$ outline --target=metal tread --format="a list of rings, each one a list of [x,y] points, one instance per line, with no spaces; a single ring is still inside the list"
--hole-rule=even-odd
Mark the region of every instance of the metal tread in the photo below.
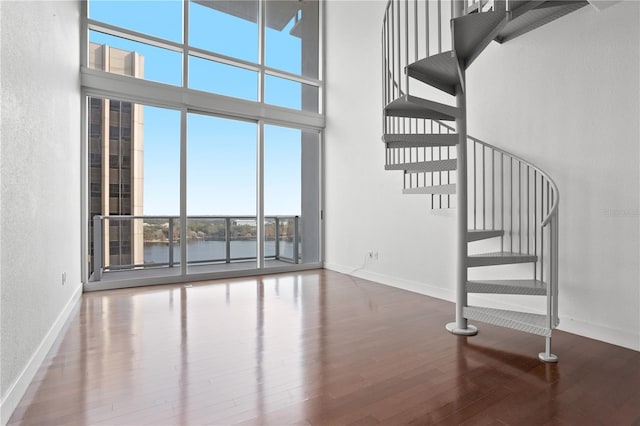
[[[406,73],[413,78],[452,95],[456,95],[456,86],[460,84],[460,75],[458,69],[458,62],[453,51],[446,51],[420,60],[411,64],[406,67]]]
[[[494,252],[490,253],[487,253],[471,255],[467,257],[467,267],[473,267],[489,266],[533,262],[537,261],[537,256],[510,252]]]
[[[452,37],[455,55],[466,69],[484,49],[497,35],[507,22],[508,16],[507,12],[500,12],[494,11],[466,15],[452,20]]]
[[[433,119],[447,121],[455,121],[460,115],[459,109],[452,106],[431,101],[410,95],[404,95],[394,100],[385,107],[385,112],[387,116],[416,118]]]
[[[515,9],[513,17],[498,33],[495,38],[498,42],[503,43],[538,28],[587,5],[589,1],[583,0],[576,1],[557,1],[531,2],[535,7],[525,4],[519,8]]]
[[[459,141],[459,135],[455,133],[449,134],[387,134],[383,135],[382,140],[387,146],[387,148],[402,148],[421,147],[456,146]]]
[[[535,314],[513,311],[482,307],[467,306],[463,308],[463,316],[468,319],[479,321],[499,326],[511,328],[517,330],[547,337],[551,337],[552,329],[548,327],[547,319],[545,315]]]
[[[547,295],[547,287],[545,282],[539,280],[525,279],[523,280],[492,280],[468,281],[466,287],[468,292],[473,293],[511,294],[532,295]]]
[[[443,185],[439,185],[420,187],[411,188],[407,188],[403,189],[403,194],[426,194],[433,195],[456,194],[456,184],[445,184]]]
[[[496,237],[500,237],[504,235],[504,230],[468,230],[467,235],[467,242],[477,241]]]
[[[457,159],[449,159],[447,160],[442,160],[428,161],[405,163],[391,164],[385,165],[385,170],[402,170],[410,172],[432,172],[456,170],[457,164]]]

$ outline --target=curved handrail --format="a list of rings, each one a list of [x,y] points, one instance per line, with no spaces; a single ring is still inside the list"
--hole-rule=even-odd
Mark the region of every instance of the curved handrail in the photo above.
[[[534,169],[550,183],[553,189],[553,195],[554,201],[549,212],[539,225],[542,227],[546,226],[558,210],[558,208],[560,197],[559,191],[556,183],[546,172],[534,164],[517,155],[512,153],[469,135],[466,135],[468,139],[502,154],[506,155]],[[456,132],[454,128],[438,120],[432,120],[448,130]]]

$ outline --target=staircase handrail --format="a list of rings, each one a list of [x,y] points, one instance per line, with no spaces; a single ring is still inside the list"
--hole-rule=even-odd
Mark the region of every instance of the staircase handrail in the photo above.
[[[470,135],[467,135],[467,138],[472,141],[517,160],[535,170],[549,182],[553,189],[553,203],[549,212],[541,222],[539,226],[544,227],[549,223],[553,216],[557,214],[560,197],[559,191],[556,183],[546,172],[539,167],[517,155],[495,146]],[[448,130],[455,132],[455,128],[445,123],[438,120],[432,120],[436,123]]]

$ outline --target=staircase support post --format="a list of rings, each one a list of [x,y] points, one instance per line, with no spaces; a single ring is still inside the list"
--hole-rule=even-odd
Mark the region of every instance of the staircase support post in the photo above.
[[[456,321],[446,325],[446,329],[453,334],[469,336],[477,334],[477,328],[468,324],[463,312],[467,304],[467,292],[466,288],[467,278],[467,269],[468,245],[467,241],[468,223],[468,212],[467,203],[468,199],[467,186],[467,138],[466,115],[466,95],[463,89],[465,78],[464,64],[459,64],[459,73],[461,82],[456,89],[456,106],[458,110],[458,117],[456,121],[456,130],[459,136],[457,151],[456,187],[457,199],[457,239],[456,274]],[[454,4],[453,12],[454,18],[464,15],[465,0],[456,0]]]
[[[457,198],[457,245],[456,268],[456,322],[446,324],[446,329],[453,334],[469,336],[477,334],[477,328],[469,324],[462,311],[467,305],[467,292],[466,288],[467,278],[467,267],[468,245],[467,239],[468,225],[468,213],[467,172],[467,140],[466,117],[466,95],[462,89],[462,85],[458,85],[456,92],[456,106],[460,115],[456,120],[456,130],[459,136],[457,152],[456,188]],[[465,76],[464,69],[461,67],[460,76],[462,80]]]

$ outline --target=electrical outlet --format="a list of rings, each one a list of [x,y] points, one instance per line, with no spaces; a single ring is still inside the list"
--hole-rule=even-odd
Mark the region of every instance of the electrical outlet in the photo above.
[[[66,275],[66,272],[63,272],[62,275],[61,279],[62,285],[63,287],[66,283],[67,277]]]
[[[367,255],[369,259],[373,259],[374,257],[374,253],[373,251],[369,251],[368,250]]]
[[[373,254],[373,258],[376,260],[380,259],[379,258],[379,254],[376,250]]]

